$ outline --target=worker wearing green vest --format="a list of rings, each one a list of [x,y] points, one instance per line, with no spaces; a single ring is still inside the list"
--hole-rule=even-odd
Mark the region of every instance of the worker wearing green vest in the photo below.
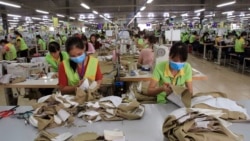
[[[58,67],[60,63],[64,60],[70,59],[69,58],[68,53],[60,50],[60,45],[56,42],[51,42],[50,44],[49,42],[48,51],[49,49],[49,54],[47,54],[45,58],[49,65],[52,67],[53,71],[54,72],[58,72]]]
[[[0,44],[2,47],[2,54],[4,54],[4,59],[9,61],[14,60],[17,58],[17,54],[16,49],[14,45],[5,40],[1,40],[0,43]]]
[[[49,43],[52,42],[56,42],[54,36],[53,35],[49,35]]]
[[[62,44],[65,45],[67,38],[66,34],[65,36],[64,34],[62,37]]]
[[[42,38],[40,35],[36,35],[37,42],[39,50],[46,50],[47,48],[46,47],[46,43]]]
[[[59,66],[59,72],[58,70],[59,78],[59,88],[62,94],[75,94],[76,90],[76,88],[80,86],[85,78],[89,79],[91,81],[96,81],[98,85],[100,85],[103,77],[99,66],[98,59],[87,55],[85,49],[85,47],[82,41],[79,37],[71,37],[69,38],[68,38],[65,45],[67,53],[69,54],[70,59],[64,60]]]
[[[22,57],[28,57],[28,47],[26,43],[22,37],[22,36],[18,31],[14,31],[15,36],[16,40],[16,46],[19,51],[19,56]]]

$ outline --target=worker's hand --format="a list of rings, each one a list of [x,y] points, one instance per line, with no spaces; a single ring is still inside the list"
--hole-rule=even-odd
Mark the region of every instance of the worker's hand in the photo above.
[[[161,88],[163,92],[167,92],[165,93],[170,94],[173,92],[169,84],[165,83]]]
[[[82,84],[84,80],[82,80],[84,79],[80,80],[77,86],[78,87],[80,87]]]

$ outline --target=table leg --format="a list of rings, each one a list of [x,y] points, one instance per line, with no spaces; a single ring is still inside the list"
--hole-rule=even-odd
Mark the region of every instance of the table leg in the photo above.
[[[203,59],[207,59],[206,56],[206,44],[204,44],[204,50],[203,55]]]
[[[219,47],[217,59],[219,61],[217,62],[220,66],[221,61],[220,63],[221,60],[221,57],[222,49],[223,48]]]

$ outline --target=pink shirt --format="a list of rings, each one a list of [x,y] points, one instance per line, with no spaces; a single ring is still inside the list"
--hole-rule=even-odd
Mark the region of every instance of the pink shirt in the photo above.
[[[143,65],[150,65],[152,68],[152,66],[154,62],[154,53],[152,49],[150,48],[145,48],[147,49],[143,49],[140,54],[139,60],[139,64],[140,63]]]
[[[93,45],[93,44],[88,42],[88,48],[87,52],[88,54],[92,54],[95,53],[95,49]]]

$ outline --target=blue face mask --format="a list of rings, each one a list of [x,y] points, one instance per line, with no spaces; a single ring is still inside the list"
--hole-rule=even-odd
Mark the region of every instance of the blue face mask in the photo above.
[[[182,69],[184,67],[185,63],[176,62],[170,61],[170,67],[174,70],[178,71]]]
[[[85,59],[86,58],[86,54],[84,52],[81,56],[75,57],[71,57],[70,59],[74,62],[78,64],[82,63]]]

